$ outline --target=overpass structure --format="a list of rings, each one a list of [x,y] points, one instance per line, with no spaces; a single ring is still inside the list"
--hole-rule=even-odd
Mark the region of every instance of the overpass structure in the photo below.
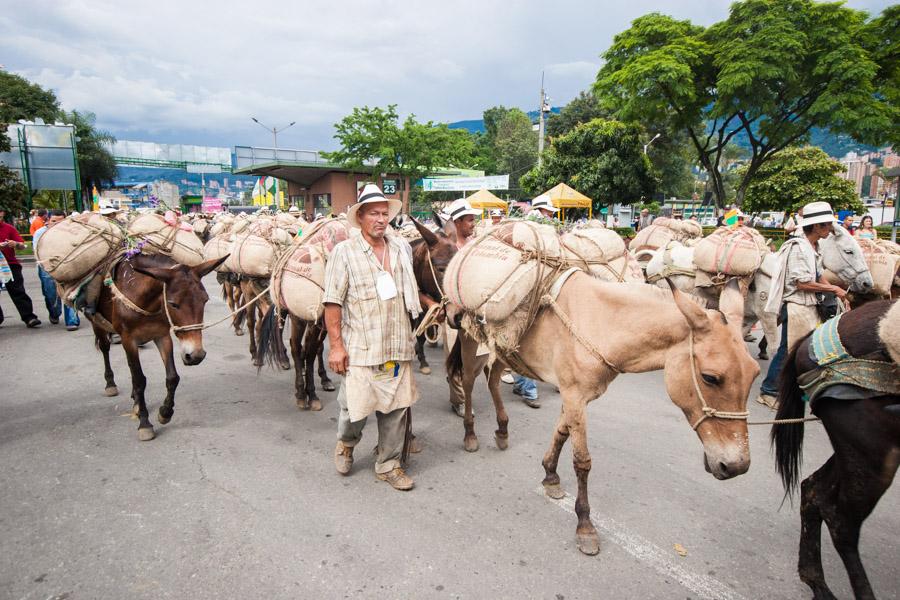
[[[105,145],[119,165],[184,169],[189,172],[207,173],[232,172],[232,152],[230,148],[175,144],[166,144],[121,140]]]

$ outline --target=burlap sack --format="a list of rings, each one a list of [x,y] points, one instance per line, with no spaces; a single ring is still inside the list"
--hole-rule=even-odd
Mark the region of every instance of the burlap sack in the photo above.
[[[694,262],[698,269],[711,273],[744,276],[753,274],[759,267],[765,254],[768,250],[764,239],[756,230],[746,227],[740,227],[734,228],[721,227],[695,245]]]
[[[209,228],[209,222],[205,219],[200,218],[193,221],[192,226],[195,234],[202,240]]]
[[[96,213],[84,213],[74,217],[70,217],[54,226],[43,233],[35,250],[36,259],[48,274],[57,281],[64,283],[73,282],[85,277],[108,256],[122,249],[124,234],[120,226]]]
[[[286,212],[282,212],[277,214],[274,218],[275,222],[280,226],[291,226],[296,225],[297,219],[294,215]]]
[[[203,255],[205,261],[212,260],[217,260],[231,253],[233,249],[233,242],[231,234],[225,234],[211,238],[204,246]],[[222,263],[215,271],[219,272],[229,273],[226,263]]]
[[[563,234],[560,239],[564,258],[574,266],[585,268],[593,276],[606,281],[624,281],[643,282],[644,278],[638,263],[626,250],[625,243],[615,231],[601,227],[577,229],[569,233]]]
[[[320,317],[323,311],[322,298],[324,291],[325,268],[327,260],[335,245],[349,238],[351,228],[345,218],[316,222],[315,229],[303,241],[295,241],[295,245],[278,260],[272,270],[271,293],[280,306],[287,308],[291,314],[303,320],[314,321]]]
[[[864,257],[872,276],[874,284],[873,293],[882,296],[890,297],[891,288],[898,274],[898,268],[900,268],[900,253],[896,254],[892,253],[893,248],[885,244],[886,240],[880,240],[876,241],[864,239],[857,239],[863,252]]]
[[[684,221],[662,217],[658,217],[648,226],[637,232],[629,247],[632,252],[639,252],[643,250],[656,250],[664,247],[672,240],[684,243],[693,238],[698,238],[702,236],[702,227],[694,221]]]
[[[241,233],[235,236],[231,252],[225,263],[225,267],[228,271],[250,277],[263,278],[270,277],[276,260],[291,242],[291,237],[282,229],[276,226],[272,219],[258,219],[252,223]]]
[[[452,303],[481,315],[490,322],[500,322],[507,318],[539,285],[542,271],[547,276],[553,270],[539,263],[537,256],[560,260],[561,256],[559,237],[553,227],[526,221],[509,221],[498,226],[488,234],[470,243],[457,253],[448,266],[444,279],[445,292]]]
[[[128,235],[144,242],[142,253],[147,254],[160,254],[168,256],[178,263],[188,266],[195,266],[203,262],[203,243],[192,231],[188,231],[169,225],[161,215],[151,213],[138,216],[128,225]]]

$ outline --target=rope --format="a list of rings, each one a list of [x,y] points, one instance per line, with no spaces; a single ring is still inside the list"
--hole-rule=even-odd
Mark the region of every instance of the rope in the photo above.
[[[623,372],[606,358],[603,354],[593,343],[582,336],[576,329],[569,316],[565,313],[554,299],[548,294],[544,294],[541,299],[541,304],[550,307],[566,328],[580,344],[592,354],[597,359],[603,363],[617,374],[621,374]]]
[[[747,420],[750,411],[742,411],[738,412],[730,411],[720,411],[708,405],[702,393],[697,376],[697,370],[693,344],[694,338],[692,330],[689,335],[689,351],[692,381],[696,392],[701,403],[703,415],[692,425],[692,429],[696,430],[702,422],[709,418],[716,418],[730,420]]]
[[[793,424],[801,423],[803,422],[820,421],[820,418],[816,417],[805,417],[801,418],[779,419],[756,421],[748,421],[747,425],[770,425]]]
[[[238,313],[244,310],[251,305],[268,292],[271,286],[268,286],[264,289],[252,299],[226,316],[218,320],[211,323],[199,323],[181,326],[174,325],[168,307],[168,303],[166,300],[166,284],[163,282],[163,304],[170,327],[171,333],[176,334],[183,331],[204,330],[219,324],[231,318]]]

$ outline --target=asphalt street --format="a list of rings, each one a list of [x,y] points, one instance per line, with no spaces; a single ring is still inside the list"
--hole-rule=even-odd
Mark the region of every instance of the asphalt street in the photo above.
[[[543,495],[541,457],[547,448],[559,408],[559,396],[551,386],[539,385],[543,408],[529,409],[503,385],[510,418],[510,448],[500,452],[493,441],[493,408],[483,380],[475,388],[476,429],[482,446],[477,453],[464,452],[462,421],[449,410],[440,347],[427,350],[435,373],[417,377],[421,398],[414,410],[414,428],[425,448],[408,466],[417,488],[409,493],[396,492],[373,475],[374,424],[369,423],[351,476],[339,477],[332,464],[337,412],[334,393],[320,393],[326,407],[319,413],[299,411],[294,405],[292,373],[251,367],[246,336],[237,338],[225,324],[205,332],[206,361],[195,367],[178,366],[182,377],[172,423],[156,427],[157,439],[140,443],[130,413],[130,379],[121,347],[112,347],[119,397],[105,398],[101,359],[87,325],[74,333],[48,323],[33,264],[25,267],[28,288],[44,326],[31,332],[18,319],[7,294],[0,294],[6,317],[0,335],[0,599],[225,598],[706,598],[710,599],[805,598],[812,596],[797,576],[798,504],[784,503],[768,445],[768,426],[751,429],[751,471],[724,483],[704,472],[700,443],[679,410],[666,398],[661,373],[620,376],[589,409],[589,443],[593,459],[589,496],[601,540],[601,554],[588,558],[575,549],[573,497],[554,502]],[[861,553],[879,598],[900,598],[900,494],[895,484],[863,527]],[[141,352],[153,422],[165,390],[162,364],[152,343]],[[823,429],[808,425],[804,458],[805,475],[820,466],[832,452]],[[852,597],[844,568],[824,533],[824,563],[830,586],[840,598]],[[210,276],[207,321],[228,313]],[[574,493],[575,481],[568,445],[559,466],[565,489]],[[770,411],[751,401],[752,419],[770,418]]]

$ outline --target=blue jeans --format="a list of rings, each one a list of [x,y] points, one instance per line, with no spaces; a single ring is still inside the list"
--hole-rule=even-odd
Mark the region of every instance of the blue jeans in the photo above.
[[[769,395],[776,396],[778,388],[778,381],[787,353],[787,307],[783,305],[781,311],[782,324],[781,337],[779,346],[771,361],[765,378],[760,387],[760,393]]]
[[[538,400],[538,392],[536,382],[529,378],[523,376],[516,373],[514,376],[514,392],[530,400]]]
[[[59,319],[60,315],[64,313],[65,317],[65,324],[68,326],[80,326],[80,320],[76,311],[67,305],[64,305],[58,295],[55,281],[52,278],[43,268],[39,266],[38,271],[46,307],[51,319]]]

